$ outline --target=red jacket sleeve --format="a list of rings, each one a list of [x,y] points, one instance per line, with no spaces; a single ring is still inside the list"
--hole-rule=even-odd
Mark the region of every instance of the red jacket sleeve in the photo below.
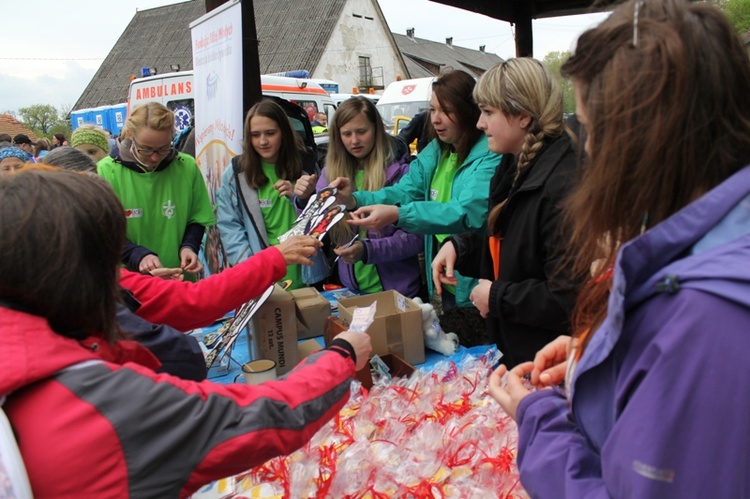
[[[189,494],[202,485],[223,477],[236,474],[263,463],[276,456],[290,454],[309,441],[315,433],[342,409],[350,395],[350,383],[355,373],[355,366],[351,358],[344,358],[340,354],[324,350],[305,359],[282,380],[265,382],[261,385],[251,386],[241,384],[213,386],[210,398],[207,393],[196,392],[207,401],[207,413],[216,408],[229,423],[228,428],[214,427],[211,431],[214,435],[206,447],[210,449],[193,472],[183,488],[182,496]],[[212,408],[214,397],[221,398],[221,390],[226,390],[226,396],[233,398],[238,407],[236,415],[232,407]],[[245,432],[237,431],[237,427],[242,427],[246,422],[253,430]]]
[[[195,283],[157,278],[121,269],[120,285],[132,292],[141,304],[136,314],[152,323],[168,325],[181,331],[186,331],[211,324],[231,310],[258,296],[270,285],[282,278],[286,271],[286,264],[281,252],[276,247],[269,247],[235,266]]]

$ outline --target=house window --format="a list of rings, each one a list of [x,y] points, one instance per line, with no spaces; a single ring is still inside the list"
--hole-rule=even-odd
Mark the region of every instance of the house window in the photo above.
[[[370,61],[370,57],[363,56],[359,56],[359,73],[360,77],[359,82],[359,88],[370,88],[373,84],[373,78],[372,69]]]

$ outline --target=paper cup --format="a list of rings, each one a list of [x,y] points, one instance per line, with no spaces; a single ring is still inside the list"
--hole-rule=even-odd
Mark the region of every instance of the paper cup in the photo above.
[[[261,384],[266,381],[277,379],[276,372],[276,362],[269,359],[258,359],[244,364],[242,367],[242,373],[244,376],[246,384],[253,385]]]

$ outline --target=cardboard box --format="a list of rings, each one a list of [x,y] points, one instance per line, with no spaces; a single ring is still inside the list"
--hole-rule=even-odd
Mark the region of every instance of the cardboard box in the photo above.
[[[381,359],[386,365],[392,378],[403,377],[407,377],[413,373],[415,369],[414,366],[405,361],[395,354],[388,354],[380,357]],[[369,363],[361,370],[356,372],[356,377],[365,389],[370,390],[374,384],[372,374]]]
[[[334,316],[329,316],[326,321],[324,327],[324,342],[325,346],[329,346],[333,338],[340,333],[347,330],[347,325],[345,325],[340,317]]]
[[[267,358],[273,360],[277,363],[277,375],[282,375],[290,371],[300,361],[297,345],[297,323],[295,302],[290,294],[285,291],[277,283],[272,294],[252,318],[248,341],[248,347],[250,351],[250,358],[253,358],[252,345],[252,335],[257,333],[258,339],[257,345],[260,353],[260,358]]]
[[[347,298],[338,301],[338,307],[339,314],[345,326],[350,323],[354,309],[361,307],[367,307],[377,300],[377,308],[374,321],[367,331],[372,340],[373,353],[382,357],[392,352],[413,365],[425,362],[425,350],[422,323],[421,308],[412,300],[393,290],[383,292]]]
[[[323,348],[317,340],[313,339],[309,339],[304,341],[300,341],[297,346],[298,350],[299,358],[303,359],[309,355],[323,349]]]
[[[387,354],[380,357],[387,366],[392,377],[402,377],[411,375],[415,370],[414,366],[404,360],[395,354]],[[339,317],[331,316],[326,322],[325,326],[324,337],[325,345],[328,346],[333,338],[340,333],[347,330],[347,327]],[[356,378],[368,391],[373,385],[372,372],[368,363],[364,368],[356,372]]]
[[[331,315],[331,310],[330,303],[314,288],[308,287],[290,291],[289,293],[294,300],[296,306],[297,322],[297,339],[300,340],[311,338],[323,335],[323,331],[326,319]]]

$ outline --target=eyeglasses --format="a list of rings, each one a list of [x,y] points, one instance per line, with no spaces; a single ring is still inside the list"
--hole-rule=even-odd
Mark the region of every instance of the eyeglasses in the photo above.
[[[160,156],[164,156],[170,153],[175,147],[171,144],[158,149],[146,148],[139,147],[135,140],[136,139],[132,139],[133,144],[136,151],[140,154],[146,156],[151,156],[155,154]]]

